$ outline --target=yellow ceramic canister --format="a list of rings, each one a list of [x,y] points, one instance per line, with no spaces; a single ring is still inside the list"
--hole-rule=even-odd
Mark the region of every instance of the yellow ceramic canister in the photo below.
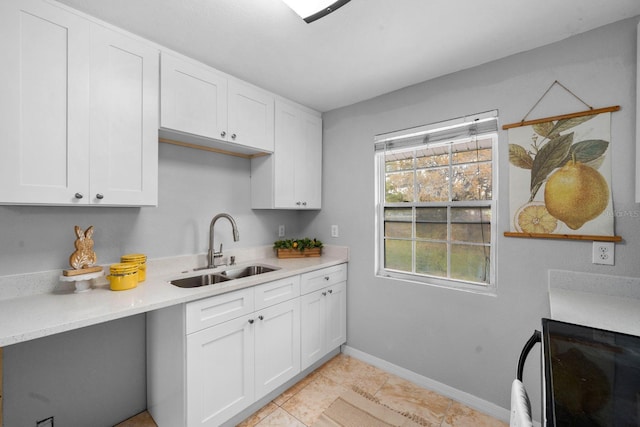
[[[110,265],[110,275],[106,277],[110,282],[110,289],[115,291],[124,290],[135,288],[138,284],[138,264],[134,263],[118,263]]]
[[[138,282],[142,282],[146,280],[146,261],[147,257],[143,254],[127,254],[121,256],[121,263],[135,263],[138,267]]]

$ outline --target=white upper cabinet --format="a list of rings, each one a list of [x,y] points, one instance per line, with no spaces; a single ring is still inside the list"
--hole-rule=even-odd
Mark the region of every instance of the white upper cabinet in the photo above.
[[[90,193],[91,203],[126,205],[157,205],[158,181],[158,112],[159,59],[158,50],[146,44],[94,24],[92,28],[91,112]]]
[[[161,134],[164,138],[184,143],[215,148],[225,151],[249,154],[261,152],[272,152],[274,148],[274,95],[221,73],[200,63],[184,60],[163,52],[161,62]]]
[[[322,154],[322,120],[319,114],[315,114],[303,107],[285,101],[277,100],[275,118],[275,153],[267,157],[257,157],[252,159],[252,209],[321,209]]]
[[[99,26],[60,7],[38,0],[3,0],[0,4],[0,23],[4,33],[0,40],[0,53],[4,59],[0,74],[3,87],[0,108],[2,123],[0,127],[0,204],[84,205],[155,205],[157,197],[157,94],[158,54],[156,50]]]
[[[227,78],[208,68],[175,58],[163,52],[161,58],[161,127],[213,139],[222,139],[226,138],[227,120]]]

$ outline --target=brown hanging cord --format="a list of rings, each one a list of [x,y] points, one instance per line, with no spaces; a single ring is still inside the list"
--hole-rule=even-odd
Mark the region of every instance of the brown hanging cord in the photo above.
[[[574,93],[563,85],[557,80],[555,80],[539,99],[521,120],[521,124],[525,122],[528,116],[537,106],[553,87],[556,84],[563,88],[566,91],[572,95],[591,110],[594,108],[588,104]]]
[[[503,125],[502,129],[505,130],[512,128],[526,126],[541,123],[589,115],[593,115],[608,112],[620,111],[620,106],[604,107],[606,108],[595,109],[562,84],[556,79],[527,113],[520,122]],[[590,109],[585,111],[538,119],[527,121],[526,120],[529,115],[556,84],[558,85],[573,96],[582,103]]]

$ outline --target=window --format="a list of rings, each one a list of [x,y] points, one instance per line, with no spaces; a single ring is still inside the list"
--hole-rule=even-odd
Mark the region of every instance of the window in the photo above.
[[[415,281],[482,292],[494,292],[495,230],[493,223],[495,216],[495,173],[493,165],[497,143],[497,118],[496,111],[450,121],[376,136],[376,215],[377,233],[376,269],[379,276]]]

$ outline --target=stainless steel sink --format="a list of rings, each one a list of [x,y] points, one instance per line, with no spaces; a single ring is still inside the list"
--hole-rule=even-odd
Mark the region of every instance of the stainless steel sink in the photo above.
[[[234,279],[252,276],[270,272],[278,270],[278,268],[261,265],[253,265],[251,266],[241,267],[233,269],[229,269],[221,272],[220,275],[225,277],[229,279]]]
[[[183,288],[191,288],[205,286],[232,280],[228,277],[222,276],[218,274],[206,274],[203,275],[174,280],[170,282],[176,286]]]
[[[231,280],[241,278],[253,276],[278,270],[280,268],[261,265],[253,265],[249,266],[228,269],[221,272],[212,273],[173,280],[170,282],[175,286],[183,288],[191,288],[217,284]]]

